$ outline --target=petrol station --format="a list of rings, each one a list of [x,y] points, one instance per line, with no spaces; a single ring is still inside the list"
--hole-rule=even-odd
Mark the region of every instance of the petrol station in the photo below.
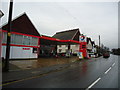
[[[13,47],[17,47],[22,48],[22,51],[21,52],[24,53],[25,51],[26,55],[24,58],[29,58],[30,58],[30,57],[28,57],[27,57],[28,53],[31,53],[27,51],[31,50],[31,48],[36,48],[37,51],[34,53],[37,53],[37,56],[35,56],[31,57],[31,58],[39,58],[38,57],[38,56],[40,53],[39,49],[40,50],[41,49],[41,45],[55,45],[53,46],[60,45],[68,45],[68,51],[70,49],[69,46],[70,45],[79,44],[80,45],[79,52],[82,52],[83,57],[87,57],[86,44],[86,42],[82,42],[73,40],[62,40],[50,37],[45,36],[41,35],[43,36],[31,36],[31,37],[35,37],[38,38],[38,45],[36,46],[33,45],[33,46],[16,44],[10,44],[11,48],[11,59],[14,59],[14,55],[16,59],[19,58],[23,58],[19,56],[20,57],[17,57],[16,53],[12,52],[18,50],[17,52],[19,53],[20,51],[20,48],[19,50],[16,48]],[[2,51],[2,55],[4,53],[5,54],[5,52],[3,52],[6,50],[4,50],[5,49],[6,44],[4,43],[2,43],[2,47],[4,47],[4,48],[3,50],[2,48],[3,51]],[[28,34],[24,35],[25,36],[29,36],[30,37],[30,35],[26,35]],[[13,34],[14,33],[15,35],[15,32],[10,32]],[[1,31],[6,32],[4,30]],[[55,49],[57,50],[56,46]],[[18,33],[17,34],[18,36]],[[12,54],[13,53],[15,54]]]
[[[70,48],[70,45],[73,45],[78,44],[79,45],[79,49],[78,52],[82,52],[79,54],[84,56],[82,57],[87,57],[87,53],[86,46],[85,38],[84,38],[80,36],[78,36],[79,38],[78,42],[77,40],[65,40],[52,37],[49,37],[44,35],[40,35],[39,33],[30,20],[26,14],[24,12],[24,14],[20,16],[12,21],[11,34],[10,51],[10,59],[25,59],[38,58],[40,54],[40,49],[42,49],[42,45],[46,46],[44,45],[54,46],[54,50],[57,51],[57,47],[55,46],[60,45],[67,45],[68,47],[68,52]],[[0,31],[2,31],[2,57],[6,58],[5,57],[6,51],[7,32],[8,24],[4,25]],[[56,52],[55,54],[57,54]]]
[[[79,40],[81,41],[69,40],[62,40],[50,37],[45,36],[41,36],[40,39],[40,45],[68,45],[68,52],[70,48],[69,47],[70,45],[79,44],[79,48],[78,52],[81,52],[84,58],[85,57],[86,59],[87,55],[86,44],[86,42],[84,42],[84,39]],[[57,48],[56,47],[56,49],[57,49]]]

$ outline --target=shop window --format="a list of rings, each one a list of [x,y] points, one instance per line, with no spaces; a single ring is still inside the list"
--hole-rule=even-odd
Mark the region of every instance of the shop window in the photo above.
[[[16,44],[21,45],[22,44],[23,36],[22,35],[12,34],[11,37],[11,42],[12,44]]]
[[[61,45],[58,46],[61,47]]]
[[[24,36],[23,39],[23,44],[25,45],[29,45],[30,43],[29,44],[30,41],[29,36]]]
[[[61,50],[63,49],[59,49],[59,52],[63,51]]]
[[[30,41],[30,45],[35,46],[39,45],[38,44],[38,38],[32,37]]]

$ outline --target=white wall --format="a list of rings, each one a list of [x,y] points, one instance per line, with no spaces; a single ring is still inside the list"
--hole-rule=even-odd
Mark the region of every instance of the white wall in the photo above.
[[[66,53],[67,48],[68,50],[68,45],[61,45],[61,48],[58,44],[57,47],[57,53]],[[77,53],[79,50],[80,45],[70,45],[70,49],[71,49],[73,54],[77,54]],[[59,49],[61,49],[61,52],[59,52]]]
[[[68,46],[66,45],[61,45],[61,48],[60,45],[57,45],[57,53],[66,53],[66,51],[68,48]],[[61,52],[59,52],[59,49],[61,49]]]
[[[70,49],[72,49],[72,52],[73,54],[77,54],[79,50],[80,46],[81,45],[70,45]]]
[[[28,47],[23,47],[11,46],[10,49],[10,59],[25,59],[32,58],[36,58],[39,56],[35,53],[32,53],[33,49],[34,48]],[[2,46],[2,57],[6,58],[5,57],[6,51],[6,46]],[[29,50],[23,50],[23,48],[29,48]]]
[[[96,47],[93,47],[93,48],[92,52],[97,53],[97,51]]]
[[[92,51],[92,44],[89,42],[87,45],[87,49],[91,49]]]

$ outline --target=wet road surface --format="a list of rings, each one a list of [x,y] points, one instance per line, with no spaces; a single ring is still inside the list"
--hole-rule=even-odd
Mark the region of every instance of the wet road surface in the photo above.
[[[3,86],[3,88],[87,88],[85,89],[94,88],[118,88],[118,56],[112,55],[111,56],[111,57],[106,59],[102,57],[98,58],[94,58],[87,60],[81,60],[83,61],[73,63],[70,67],[61,71],[50,73],[50,74],[39,77],[37,77],[33,79],[25,80],[13,83],[11,83],[7,85]]]

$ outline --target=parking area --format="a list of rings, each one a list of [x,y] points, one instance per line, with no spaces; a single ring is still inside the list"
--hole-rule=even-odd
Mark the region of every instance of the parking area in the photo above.
[[[40,58],[33,60],[11,60],[10,63],[10,69],[14,70],[18,69],[18,68],[23,70],[26,69],[40,68],[44,67],[53,66],[51,65],[65,64],[71,63],[76,61],[79,60],[77,56],[73,56],[69,58],[62,57],[58,58]]]

